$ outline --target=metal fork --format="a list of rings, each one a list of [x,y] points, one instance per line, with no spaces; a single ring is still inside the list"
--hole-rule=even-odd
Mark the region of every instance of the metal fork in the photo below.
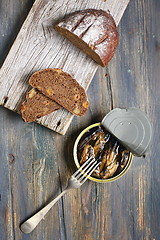
[[[71,176],[68,182],[68,185],[64,191],[60,194],[53,200],[38,212],[26,221],[20,226],[21,231],[25,233],[29,233],[32,232],[39,223],[44,217],[47,213],[58,200],[66,193],[71,189],[78,188],[82,185],[93,172],[99,165],[100,163],[95,160],[95,158],[89,158],[75,173]]]

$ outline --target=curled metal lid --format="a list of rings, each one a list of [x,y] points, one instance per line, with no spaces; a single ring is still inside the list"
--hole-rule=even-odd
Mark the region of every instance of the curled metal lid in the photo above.
[[[138,156],[142,156],[146,151],[148,147],[151,140],[152,131],[150,122],[148,118],[145,113],[140,110],[135,108],[131,108],[125,109],[115,108],[106,115],[102,121],[102,125],[111,133],[127,148],[135,155]]]

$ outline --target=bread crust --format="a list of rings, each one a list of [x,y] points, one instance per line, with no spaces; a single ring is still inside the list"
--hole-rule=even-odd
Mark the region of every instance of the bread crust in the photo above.
[[[33,87],[36,88],[46,96],[57,103],[65,108],[72,113],[76,115],[81,116],[85,114],[87,110],[89,105],[85,91],[83,87],[74,79],[73,79],[71,75],[65,72],[60,69],[53,69],[49,68],[51,69],[45,69],[37,72],[32,75],[29,80],[29,84]]]
[[[55,26],[56,31],[57,31],[69,40],[75,45],[83,51],[100,65],[104,68],[106,66],[113,56],[118,45],[118,33],[116,25],[114,20],[110,13],[102,10],[92,9],[86,9],[88,10],[78,11],[73,13],[67,16],[62,20]]]
[[[45,96],[37,90],[33,88],[27,93],[26,98],[26,100],[22,103],[21,107],[20,111],[21,110],[22,117],[25,122],[32,122],[41,117],[49,114],[57,110],[62,108],[61,106],[47,97]]]

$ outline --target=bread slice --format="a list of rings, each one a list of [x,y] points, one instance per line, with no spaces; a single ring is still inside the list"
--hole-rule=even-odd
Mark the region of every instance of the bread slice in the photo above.
[[[45,95],[65,108],[73,114],[81,116],[85,114],[88,108],[88,102],[86,94],[84,88],[80,86],[80,84],[67,73],[62,71],[61,69],[45,69],[40,71],[36,72],[31,76],[29,80],[29,84],[33,87],[36,88]]]
[[[75,12],[67,16],[55,26],[56,31],[57,31],[79,48],[99,64],[103,67],[106,66],[113,56],[118,45],[118,34],[117,30],[116,25],[113,18],[110,13],[102,10],[90,9],[81,11]]]
[[[37,90],[33,88],[27,93],[26,97],[26,101],[23,102],[21,106],[21,111],[22,117],[25,122],[32,122],[39,118],[59,109],[62,108],[61,106],[47,97],[45,96]]]

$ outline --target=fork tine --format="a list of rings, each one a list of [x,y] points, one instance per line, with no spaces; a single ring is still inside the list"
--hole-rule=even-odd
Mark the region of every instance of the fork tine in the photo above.
[[[93,159],[84,167],[83,165],[84,168],[83,168],[74,176],[78,179],[79,178],[86,172],[90,165],[95,163],[95,159]]]
[[[101,163],[97,163],[94,167],[90,172],[90,173],[87,174],[87,171],[85,175],[83,175],[83,176],[80,183],[83,184],[93,172],[100,164]]]
[[[85,177],[86,179],[88,175],[89,177],[100,163],[97,163],[97,161],[93,163],[89,168],[90,169],[86,169],[88,170],[84,172],[82,176],[78,179],[77,180],[81,182],[81,180],[82,182]]]
[[[92,159],[92,160],[96,160],[94,158],[90,157],[80,168],[79,167],[77,171],[72,176],[75,177],[77,174],[81,173],[81,171],[85,166],[88,167],[88,165],[87,164],[89,163],[89,161]],[[92,162],[93,162],[93,161]],[[86,165],[87,165],[87,166]]]

